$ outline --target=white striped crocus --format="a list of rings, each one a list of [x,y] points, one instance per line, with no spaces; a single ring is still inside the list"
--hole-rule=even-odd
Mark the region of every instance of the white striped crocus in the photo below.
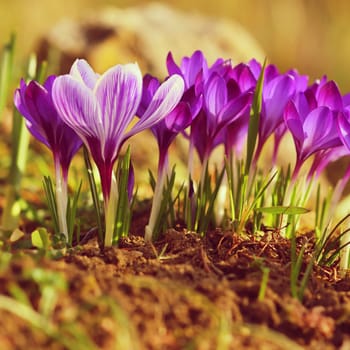
[[[130,137],[143,130],[150,128],[169,114],[178,103],[184,92],[184,81],[179,75],[174,75],[160,85],[143,114],[135,125],[128,132],[127,130],[133,120],[140,103],[142,95],[142,74],[137,64],[116,65],[101,75],[95,73],[86,60],[78,59],[74,63],[69,74],[58,77],[55,82],[53,89],[53,100],[63,120],[80,136],[90,153],[97,167],[99,172],[104,200],[105,216],[105,227],[104,246],[112,246],[118,191],[113,173],[114,164],[117,159],[123,144]]]
[[[52,101],[52,88],[56,78],[55,76],[49,76],[43,85],[35,81],[30,81],[27,86],[25,81],[21,79],[20,86],[15,92],[14,99],[14,103],[19,112],[23,115],[27,127],[31,134],[38,140],[47,146],[52,152],[54,161],[56,185],[56,199],[59,230],[68,240],[68,233],[66,217],[67,203],[67,185],[68,171],[72,158],[81,146],[82,142],[73,129],[72,129],[62,121]]]

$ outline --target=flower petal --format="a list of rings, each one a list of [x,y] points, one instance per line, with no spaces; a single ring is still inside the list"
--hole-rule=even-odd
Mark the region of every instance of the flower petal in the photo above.
[[[89,147],[88,137],[99,139],[101,143],[105,143],[105,132],[103,128],[100,109],[94,96],[91,89],[77,80],[73,77],[69,75],[64,75],[57,78],[56,79],[53,86],[52,96],[54,104],[62,119],[69,126],[81,137],[85,144]]]
[[[149,74],[146,74],[143,78],[143,83],[142,96],[140,104],[136,113],[139,117],[143,115],[152,99],[157,89],[159,88],[160,84],[159,80]]]
[[[194,85],[196,81],[198,75],[202,70],[204,75],[206,75],[207,67],[207,63],[202,52],[198,50],[194,52],[190,58],[186,57],[182,60],[181,69],[182,70],[186,86],[186,87],[190,87]]]
[[[166,63],[166,64],[169,75],[173,75],[175,74],[182,75],[181,69],[179,67],[175,62],[172,54],[170,50],[167,56]]]
[[[37,115],[39,114],[35,110],[35,114],[33,117],[28,109],[25,99],[25,93],[28,88],[23,79],[22,81],[21,79],[20,88],[15,91],[14,98],[14,103],[17,109],[20,113],[25,119],[25,123],[28,129],[33,136],[49,148],[51,147],[49,143],[45,132],[40,122],[41,117]]]
[[[339,113],[337,118],[337,122],[339,131],[339,134],[342,140],[344,145],[350,150],[350,122],[349,113]]]
[[[284,111],[284,119],[287,127],[290,131],[292,134],[295,144],[297,152],[297,153],[301,152],[301,151],[305,137],[303,129],[302,122],[301,118],[293,102],[289,101],[286,106],[285,110]]]
[[[165,119],[165,124],[166,128],[175,133],[178,133],[182,131],[190,125],[192,121],[192,116],[189,105],[188,104],[184,102],[180,102],[173,110],[173,111],[169,113]]]
[[[273,132],[283,121],[283,112],[287,102],[295,92],[294,79],[291,75],[283,75],[277,77],[269,82],[263,89],[263,102],[262,115],[259,134],[260,134],[262,140],[266,140]]]
[[[126,65],[118,65],[111,68],[102,75],[95,86],[94,93],[101,109],[102,125],[108,139],[116,139],[116,143],[118,144],[122,135],[135,116],[141,100],[142,94],[142,77],[141,72],[137,64],[128,64]]]
[[[319,107],[320,106],[325,106],[333,110],[340,110],[343,108],[343,104],[342,97],[339,91],[339,89],[334,81],[329,81],[323,85],[320,89],[318,93],[318,98],[317,98]]]
[[[248,112],[249,113],[251,101],[253,96],[251,92],[247,92],[242,94],[236,98],[232,100],[223,108],[218,117],[218,124],[225,124],[230,123],[244,114]]]
[[[96,83],[99,76],[99,74],[96,74],[86,60],[82,59],[77,59],[73,64],[70,71],[70,75],[71,75],[85,84],[88,88],[93,89]]]
[[[207,84],[205,86],[204,96],[205,102],[205,106],[207,110],[210,114],[214,116],[218,116],[218,115],[226,104],[227,102],[227,89],[225,80],[220,76],[215,73],[210,76]]]
[[[176,106],[179,102],[183,94],[184,90],[184,82],[180,75],[172,75],[171,77],[161,84],[152,99],[147,109],[144,114],[131,130],[124,136],[124,140],[141,131],[151,127],[157,123],[165,118]]]

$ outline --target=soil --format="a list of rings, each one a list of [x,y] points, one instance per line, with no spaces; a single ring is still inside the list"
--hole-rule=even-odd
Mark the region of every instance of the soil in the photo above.
[[[169,231],[154,244],[145,243],[141,235],[144,217],[135,218],[130,236],[122,239],[118,247],[108,248],[101,252],[95,238],[84,237],[87,242],[53,258],[54,252],[41,252],[31,249],[17,249],[11,243],[7,248],[12,254],[2,253],[0,261],[0,350],[23,349],[137,349],[168,350],[187,349],[343,349],[350,349],[350,279],[340,278],[335,267],[314,266],[310,279],[301,302],[290,296],[290,241],[268,230],[260,237],[239,237],[231,232],[211,231],[203,238],[194,233],[187,232],[179,227]],[[314,243],[312,232],[300,235],[297,239],[298,250],[304,247],[302,272],[310,261]],[[264,272],[269,271],[265,293],[261,291]]]

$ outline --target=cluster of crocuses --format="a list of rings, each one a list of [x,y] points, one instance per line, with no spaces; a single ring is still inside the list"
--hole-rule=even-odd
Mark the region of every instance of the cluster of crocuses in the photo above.
[[[61,232],[67,234],[66,216],[68,168],[75,153],[84,144],[95,163],[99,172],[104,202],[105,216],[104,246],[112,245],[117,200],[120,193],[115,179],[114,166],[124,143],[132,136],[146,129],[150,129],[156,138],[159,149],[159,160],[157,180],[149,222],[144,233],[147,240],[152,239],[154,226],[169,169],[168,153],[169,147],[177,135],[181,134],[189,140],[188,172],[193,179],[193,156],[196,151],[205,170],[212,152],[221,143],[226,156],[233,155],[240,158],[244,149],[249,125],[252,102],[258,79],[262,70],[261,64],[254,60],[234,66],[229,60],[219,59],[210,67],[201,51],[195,51],[191,57],[183,57],[180,66],[176,64],[170,52],[166,62],[169,75],[163,82],[147,74],[143,77],[137,64],[116,65],[101,75],[95,73],[86,61],[80,59],[75,61],[69,74],[56,77],[51,75],[42,86],[35,81],[21,83],[15,94],[15,105],[26,120],[26,124],[32,135],[51,149],[55,164],[57,207]],[[290,132],[295,142],[296,158],[292,179],[296,179],[304,162],[313,154],[314,158],[308,177],[318,176],[328,163],[350,152],[350,95],[342,96],[336,84],[324,78],[312,84],[308,83],[308,77],[300,75],[294,70],[281,74],[273,64],[265,67],[257,144],[251,168],[256,167],[263,147],[272,134],[275,140],[272,163],[276,161],[279,146],[285,133]],[[135,117],[140,119],[131,127]]]

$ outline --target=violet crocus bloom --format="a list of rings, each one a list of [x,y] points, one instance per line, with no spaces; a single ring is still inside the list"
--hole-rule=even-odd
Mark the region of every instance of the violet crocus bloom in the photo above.
[[[180,66],[177,65],[174,60],[171,52],[169,52],[166,62],[167,67],[169,75],[177,74],[182,76],[184,80],[185,84],[185,88],[188,89],[194,86],[198,85],[199,81],[201,80],[205,81],[212,72],[220,68],[224,69],[224,60],[221,58],[217,59],[212,66],[209,67],[205,57],[203,53],[199,49],[193,53],[191,57],[186,57],[186,56],[182,58]]]
[[[321,86],[315,93],[312,88],[296,95],[293,101],[288,102],[284,112],[284,119],[287,127],[292,134],[296,150],[297,156],[295,167],[293,172],[292,179],[295,180],[299,173],[300,169],[303,164],[310,156],[319,152],[325,152],[332,148],[336,148],[342,145],[338,132],[337,120],[339,113],[343,113],[343,104],[341,95],[337,86],[333,81],[329,81]],[[315,171],[321,164],[313,164]],[[327,158],[315,157],[321,161]],[[334,156],[329,156],[330,160]],[[326,165],[322,164],[322,168]]]
[[[237,157],[241,156],[248,129],[251,104],[249,103],[244,112],[234,116],[224,130],[224,136],[225,156],[229,159],[231,153]],[[252,95],[256,86],[257,80],[249,64],[240,63],[231,69],[228,73],[228,86],[230,93],[231,99],[243,93],[250,92]]]
[[[158,176],[162,169],[166,170],[168,165],[168,150],[171,144],[177,135],[190,125],[192,121],[192,116],[189,104],[185,102],[180,101],[178,105],[162,120],[150,128],[156,138],[159,150]],[[147,108],[154,95],[161,85],[158,79],[147,74],[143,79],[143,89],[142,98],[137,113],[138,116],[142,116]]]
[[[56,79],[53,89],[53,100],[62,118],[81,138],[88,149],[99,171],[104,199],[106,228],[104,245],[108,246],[112,244],[118,192],[113,174],[113,167],[123,144],[127,139],[139,132],[153,126],[167,116],[178,103],[183,94],[184,88],[183,79],[177,75],[173,75],[158,88],[144,113],[135,125],[128,132],[127,130],[135,116],[142,98],[142,74],[137,64],[116,65],[101,75],[96,74],[86,61],[80,59],[75,61],[71,69],[70,74],[64,75]]]
[[[203,167],[205,168],[211,153],[217,145],[224,142],[223,137],[222,130],[230,124],[244,115],[249,111],[252,98],[252,91],[248,91],[241,93],[236,83],[232,80],[214,71],[204,83],[203,90],[203,106],[201,112],[191,125],[191,142],[197,151]]]
[[[273,156],[273,161],[275,160],[279,143],[286,130],[283,124],[283,112],[287,103],[295,93],[296,89],[295,77],[291,74],[279,74],[276,67],[272,65],[266,67],[262,97],[262,103],[258,134],[259,136],[256,150],[253,162],[253,166],[257,163],[263,148],[263,147],[268,139],[272,134],[277,133],[277,139],[275,143],[274,155]]]
[[[192,116],[189,103],[183,102],[179,102],[179,104],[162,120],[151,128],[151,130],[155,137],[158,145],[159,153],[157,180],[154,193],[149,221],[145,229],[145,240],[151,241],[154,234],[154,227],[160,208],[165,182],[168,172],[168,150],[175,137],[191,124],[192,120]],[[142,116],[157,90],[159,89],[160,83],[158,79],[149,75],[145,75],[143,79],[143,92],[141,102],[137,114],[138,115]]]
[[[340,138],[342,142],[342,147],[338,147],[339,151],[331,160],[332,161],[346,155],[349,155],[350,151],[350,114],[349,105],[347,105],[342,113],[338,113],[337,118],[337,124]],[[339,197],[343,190],[344,190],[345,186],[350,178],[350,163],[345,173],[340,182],[338,191],[340,192]],[[343,102],[347,102],[347,97],[344,99],[343,97]]]
[[[38,140],[47,146],[52,152],[54,161],[56,184],[56,195],[58,212],[59,226],[60,231],[68,238],[66,217],[67,201],[67,183],[68,171],[72,158],[81,146],[82,142],[76,133],[62,121],[53,103],[52,96],[52,88],[56,78],[55,76],[49,76],[43,85],[35,81],[31,81],[27,84],[21,79],[20,86],[15,92],[14,99],[14,103],[19,112],[23,115],[27,127],[31,134]]]
[[[283,112],[287,102],[297,93],[306,90],[308,82],[308,77],[304,75],[300,75],[296,70],[290,70],[283,74],[280,74],[276,66],[271,64],[266,66],[264,74],[264,83],[262,95],[262,105],[261,116],[259,126],[259,138],[253,162],[253,166],[255,166],[267,140],[273,133],[274,137],[274,144],[272,160],[273,164],[275,164],[280,143],[287,129],[283,120]],[[257,80],[261,72],[262,67],[260,63],[254,59],[247,63],[256,80]]]

